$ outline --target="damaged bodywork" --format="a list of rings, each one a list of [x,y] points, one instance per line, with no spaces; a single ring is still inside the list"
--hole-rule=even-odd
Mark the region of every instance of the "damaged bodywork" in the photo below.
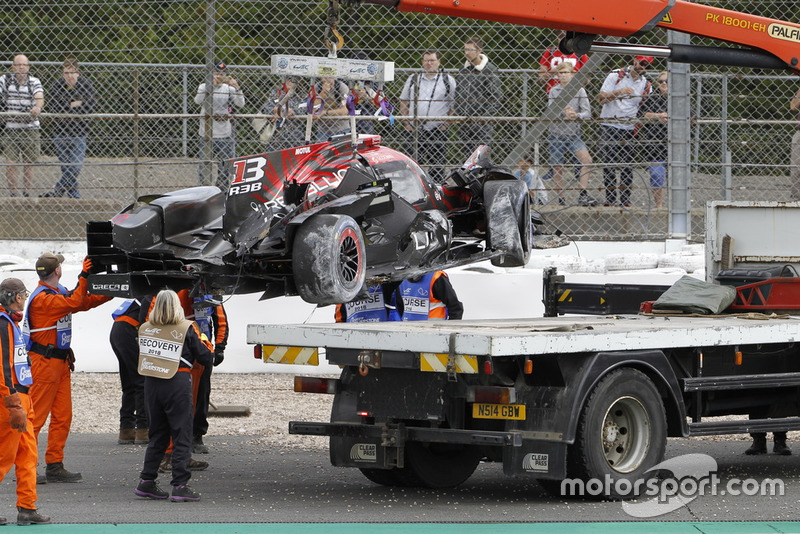
[[[443,186],[434,183],[411,157],[380,144],[380,136],[360,136],[355,147],[348,135],[327,142],[237,158],[227,195],[215,187],[195,187],[163,194],[143,196],[108,221],[87,223],[88,252],[96,269],[89,279],[92,292],[116,296],[142,296],[161,288],[192,289],[197,296],[262,292],[262,298],[297,294],[310,303],[327,304],[350,301],[372,284],[399,280],[430,271],[487,260],[496,265],[509,267],[525,265],[542,221],[530,212],[528,189],[507,170],[491,165],[487,147],[480,147],[461,169],[453,170]],[[540,241],[556,247],[564,242],[540,237]]]

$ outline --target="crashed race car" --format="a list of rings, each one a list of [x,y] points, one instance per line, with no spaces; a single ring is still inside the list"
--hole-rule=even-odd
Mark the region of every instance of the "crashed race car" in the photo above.
[[[341,136],[326,142],[233,159],[234,172],[227,195],[215,187],[194,187],[163,194],[143,196],[109,220],[87,224],[88,253],[94,266],[89,282],[92,293],[135,298],[164,288],[191,289],[194,296],[263,292],[262,298],[299,294],[307,302],[321,304],[349,302],[373,284],[398,281],[431,271],[487,260],[496,266],[513,267],[526,264],[541,220],[531,215],[527,187],[506,170],[490,164],[487,147],[480,147],[462,167],[451,172],[444,187],[434,183],[411,157],[383,145],[379,136],[360,136],[355,147],[350,136]],[[551,241],[546,246],[565,244]]]

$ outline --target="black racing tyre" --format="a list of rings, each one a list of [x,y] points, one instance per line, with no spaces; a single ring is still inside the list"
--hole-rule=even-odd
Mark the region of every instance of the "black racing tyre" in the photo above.
[[[364,240],[360,227],[351,217],[344,215],[319,214],[312,217],[301,225],[294,239],[292,256],[295,285],[300,296],[309,303],[322,304],[336,304],[352,301],[358,294],[364,282],[366,269],[366,258]]]
[[[490,259],[493,265],[503,267],[515,267],[524,266],[529,259],[532,247],[532,228],[530,210],[530,199],[525,182],[514,180],[499,180],[486,182],[483,187],[483,193],[487,232],[487,248],[503,251],[503,255]]]
[[[457,486],[466,481],[474,472],[480,462],[481,456],[474,448],[469,446],[437,443],[407,442],[405,449],[405,468],[395,470],[396,477],[405,485],[413,487],[440,488],[449,488]]]
[[[568,452],[568,472],[570,477],[579,478],[586,482],[591,479],[605,481],[607,475],[612,481],[609,495],[597,495],[592,497],[618,499],[636,497],[631,490],[637,480],[647,480],[656,474],[646,472],[663,460],[666,445],[667,425],[662,398],[652,381],[640,371],[628,367],[610,372],[592,390],[580,416],[575,442]],[[638,487],[644,490],[645,486],[642,481]],[[615,485],[617,480],[629,481]]]

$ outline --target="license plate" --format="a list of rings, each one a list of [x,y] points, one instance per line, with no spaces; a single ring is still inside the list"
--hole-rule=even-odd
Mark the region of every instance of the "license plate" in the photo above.
[[[483,403],[474,403],[472,417],[474,418],[497,419],[526,420],[526,405],[520,405],[493,404]]]

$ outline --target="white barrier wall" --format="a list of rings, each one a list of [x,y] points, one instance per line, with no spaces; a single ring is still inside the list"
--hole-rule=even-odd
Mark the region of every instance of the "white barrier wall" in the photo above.
[[[494,268],[487,263],[448,271],[451,281],[465,308],[464,319],[483,319],[541,317],[544,309],[542,302],[542,269],[537,266],[544,256],[556,256],[570,264],[579,264],[575,259],[597,258],[630,250],[649,255],[665,252],[665,243],[582,243],[558,249],[534,252],[534,257],[527,268],[507,269]],[[237,373],[252,372],[337,373],[338,367],[325,364],[317,368],[262,363],[253,357],[253,348],[245,342],[246,325],[254,323],[279,323],[286,324],[310,322],[321,323],[333,321],[334,306],[318,308],[295,296],[259,301],[259,294],[231,296],[225,303],[230,325],[230,334],[225,361],[214,371]],[[99,307],[73,316],[73,345],[76,355],[76,371],[91,372],[117,372],[118,365],[108,341],[112,321],[111,313],[122,300],[115,299]],[[44,252],[62,253],[65,257],[62,284],[70,289],[75,286],[85,252],[85,244],[72,242],[41,242],[25,243],[10,241],[0,244],[6,256],[0,256],[0,278],[19,277],[31,291],[39,282],[33,268],[37,256]],[[646,283],[664,285],[672,283],[686,272],[679,269],[652,270],[633,272],[565,274],[568,281],[591,283]]]

